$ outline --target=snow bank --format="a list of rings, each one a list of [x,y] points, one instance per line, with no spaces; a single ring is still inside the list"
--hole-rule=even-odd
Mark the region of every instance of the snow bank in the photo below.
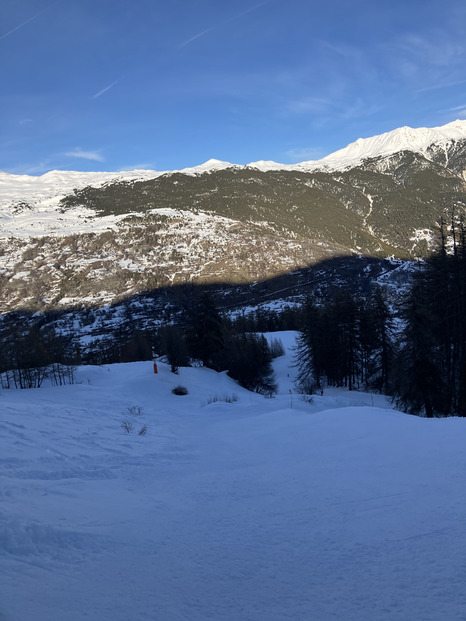
[[[177,377],[162,363],[156,376],[149,362],[79,369],[79,385],[0,393],[1,472],[0,539],[0,619],[10,621],[91,620],[248,621],[371,620],[460,620],[466,617],[464,516],[466,508],[464,489],[466,420],[458,419],[428,420],[408,416],[383,407],[372,407],[372,395],[327,390],[308,404],[292,393],[292,333],[280,334],[288,355],[275,361],[281,393],[273,400],[242,390],[230,378],[207,369],[182,369]],[[188,396],[175,396],[171,390],[180,383],[188,388]],[[210,397],[235,394],[235,402],[213,401]],[[132,423],[133,433],[126,433],[120,425],[125,420]],[[135,405],[143,411],[140,416],[130,412]],[[148,433],[137,435],[145,424]]]

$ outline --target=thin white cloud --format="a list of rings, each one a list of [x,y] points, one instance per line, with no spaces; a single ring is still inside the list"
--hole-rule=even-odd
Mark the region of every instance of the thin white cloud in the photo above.
[[[98,98],[111,89],[120,81],[120,78],[119,78],[109,85],[99,91],[92,96],[92,99],[96,99]]]
[[[456,117],[460,119],[465,119],[466,117],[466,104],[465,106],[452,109],[455,113]]]
[[[436,67],[449,67],[463,61],[465,48],[463,42],[455,40],[455,36],[446,36],[443,31],[434,31],[427,35],[423,36],[413,35],[409,35],[400,40],[398,44],[400,50],[408,56],[416,65],[423,66],[426,64]]]
[[[101,162],[105,162],[105,158],[97,151],[85,151],[79,148],[77,148],[71,151],[64,153],[65,157],[77,158]]]
[[[423,92],[447,88],[464,83],[464,58],[466,51],[463,34],[454,29],[447,33],[448,29],[432,29],[422,35],[412,34],[397,38],[387,45],[382,45],[381,49],[393,76],[409,86],[414,92]]]
[[[118,167],[118,172],[125,172],[137,170],[148,170],[152,171],[156,169],[155,165],[151,162],[145,162],[141,163],[138,163],[133,165],[129,165],[122,167]]]
[[[310,147],[308,148],[296,148],[288,150],[286,153],[287,158],[291,160],[294,163],[313,160],[318,160],[325,156],[322,150],[317,148]]]
[[[327,98],[309,97],[304,97],[300,99],[288,102],[288,108],[290,112],[300,114],[318,114],[329,110],[329,108],[333,107],[333,102]]]
[[[442,80],[441,76],[436,84],[430,85],[417,89],[416,93],[417,92],[421,93],[422,92],[426,92],[444,89],[453,87],[465,84],[466,80],[454,80],[456,79],[448,80]]]
[[[46,173],[50,171],[53,167],[53,161],[51,158],[47,158],[38,162],[34,164],[28,164],[7,169],[4,171],[10,174],[27,175],[41,175]]]

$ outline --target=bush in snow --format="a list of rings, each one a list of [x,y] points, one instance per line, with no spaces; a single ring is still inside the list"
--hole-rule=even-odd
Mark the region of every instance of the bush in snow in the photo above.
[[[124,420],[121,424],[121,426],[125,432],[129,434],[132,433],[132,432],[134,428],[132,423],[130,422],[132,421]]]
[[[232,394],[216,395],[212,396],[207,399],[207,401],[202,404],[203,406],[218,402],[220,402],[233,403],[238,401],[238,395],[234,393],[230,393]]]
[[[143,414],[143,410],[142,406],[131,406],[127,408],[129,413],[134,416],[140,416]]]
[[[183,396],[188,394],[188,389],[180,384],[172,389],[172,393],[176,395]]]
[[[143,425],[139,431],[138,434],[140,436],[145,436],[147,432],[148,428],[147,425]]]

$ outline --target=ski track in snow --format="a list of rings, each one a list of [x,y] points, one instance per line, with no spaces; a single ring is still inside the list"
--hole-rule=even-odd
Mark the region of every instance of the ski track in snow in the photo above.
[[[461,419],[427,420],[397,413],[382,396],[328,389],[308,404],[293,390],[293,333],[278,333],[288,353],[274,361],[280,392],[273,400],[243,390],[225,375],[206,369],[182,369],[177,377],[162,363],[154,376],[150,362],[79,368],[79,385],[24,391],[0,390],[0,500],[0,621],[90,621],[266,621],[389,621],[458,621],[466,619],[465,466],[466,421]],[[174,396],[170,390],[180,383],[189,389],[187,397]],[[126,434],[121,427],[123,419],[132,422],[136,433]],[[238,396],[237,402],[212,401],[212,396]],[[130,415],[128,407],[142,406],[143,416]],[[149,427],[146,436],[136,435],[144,423]]]

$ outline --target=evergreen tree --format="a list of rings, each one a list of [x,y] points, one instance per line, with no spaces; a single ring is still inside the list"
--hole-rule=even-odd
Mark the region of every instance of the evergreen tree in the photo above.
[[[200,360],[204,366],[208,366],[217,370],[222,370],[223,364],[223,352],[225,348],[225,325],[222,318],[210,296],[205,293],[199,298],[192,298],[191,302],[185,310],[183,322],[189,353],[191,358]]]
[[[390,376],[394,352],[392,315],[384,298],[380,287],[376,287],[372,296],[365,304],[361,311],[360,324],[361,370],[361,377],[364,384],[368,387],[373,388],[384,394],[390,394]]]
[[[391,314],[384,300],[380,290],[376,290],[372,298],[364,304],[357,302],[353,295],[347,291],[337,292],[332,300],[318,304],[308,299],[303,308],[302,321],[298,336],[295,361],[298,368],[298,381],[302,384],[320,386],[323,377],[329,385],[346,386],[351,390],[363,384],[382,391],[388,391],[390,369],[393,353],[391,326]]]
[[[332,305],[334,325],[337,329],[337,338],[338,348],[336,352],[336,361],[338,361],[338,384],[348,386],[349,390],[353,389],[358,379],[360,373],[359,320],[359,308],[353,296],[347,290],[337,295],[334,300]]]
[[[453,248],[451,253],[447,249],[447,233],[445,225],[441,226],[438,250],[426,263],[415,280],[404,313],[406,326],[403,333],[403,343],[397,366],[398,375],[395,396],[398,404],[410,412],[429,416],[466,415],[466,365],[466,334],[465,327],[466,295],[465,256],[464,243],[465,237],[463,224],[453,222],[450,231]]]
[[[239,334],[230,340],[225,360],[228,370],[228,375],[235,379],[245,388],[263,394],[273,394],[277,389],[271,364],[272,356],[267,341],[263,335],[257,335],[253,333]]]
[[[438,410],[438,396],[441,389],[442,376],[438,362],[437,349],[434,336],[434,319],[429,294],[422,276],[419,276],[412,288],[409,298],[404,309],[404,317],[406,324],[403,334],[401,347],[396,362],[396,377],[395,402],[399,408],[417,415],[424,413],[428,417],[434,417],[434,411]]]
[[[296,342],[296,346],[295,363],[298,368],[298,383],[310,385],[315,383],[319,384],[321,375],[324,373],[324,364],[322,359],[323,349],[320,337],[322,334],[321,314],[318,308],[309,297],[303,306],[302,319],[302,324]]]
[[[184,335],[180,327],[173,325],[168,325],[161,328],[158,333],[158,348],[160,353],[166,357],[173,373],[177,373],[179,368],[183,366],[189,366],[189,356],[188,349]]]

